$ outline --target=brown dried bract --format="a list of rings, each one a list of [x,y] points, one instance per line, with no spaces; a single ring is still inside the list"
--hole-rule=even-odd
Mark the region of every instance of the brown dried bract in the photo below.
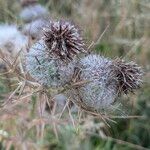
[[[138,65],[133,62],[128,62],[128,63],[121,59],[116,59],[115,61],[114,59],[112,66],[112,71],[115,78],[116,76],[116,79],[118,83],[118,88],[120,93],[123,92],[126,94],[129,92],[134,92],[134,90],[139,88],[142,82],[142,77],[143,73],[142,69]]]
[[[52,55],[55,57],[60,59],[64,61],[69,61],[73,59],[75,55],[82,52],[86,52],[85,49],[85,45],[81,36],[79,32],[79,29],[77,28],[72,24],[70,22],[64,21],[60,20],[62,21],[55,22],[51,22],[48,27],[47,26],[44,30],[44,39],[45,43],[49,50],[50,55]]]

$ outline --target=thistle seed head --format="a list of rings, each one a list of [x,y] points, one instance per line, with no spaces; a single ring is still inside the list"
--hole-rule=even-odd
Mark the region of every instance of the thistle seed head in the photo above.
[[[26,47],[28,43],[28,40],[26,36],[22,35],[20,31],[19,31],[15,25],[2,24],[1,26],[0,24],[0,49],[3,50],[4,53],[10,55],[11,57],[15,57],[18,53],[18,52],[22,50],[23,51],[25,51]]]
[[[115,101],[117,94],[117,87],[116,83],[114,79],[110,77],[110,73],[111,71],[110,66],[112,62],[109,59],[95,55],[90,55],[80,60],[78,67],[79,73],[78,72],[77,82],[85,81],[85,84],[79,86],[74,90],[76,94],[75,93],[73,98],[77,103],[78,104],[82,106],[82,108],[89,110],[94,110],[99,111],[101,110],[110,108],[110,107]],[[87,80],[87,84],[86,82]]]
[[[47,17],[48,15],[48,10],[46,8],[39,4],[34,4],[36,5],[30,5],[26,7],[22,10],[20,14],[20,18],[25,22],[28,23],[34,20],[41,18]]]
[[[43,29],[46,25],[48,23],[46,19],[39,19],[32,21],[32,22],[25,25],[23,29],[23,33],[28,36],[30,36],[34,41],[34,39],[39,40],[42,38],[43,34]]]
[[[28,72],[31,76],[34,79],[42,85],[50,87],[54,87],[54,88],[62,86],[66,84],[70,81],[73,74],[74,69],[74,65],[73,63],[69,63],[67,66],[61,63],[55,59],[48,57],[47,52],[47,48],[43,40],[41,40],[35,44],[29,51],[29,52],[26,57],[26,68]]]
[[[79,54],[77,53],[85,52],[84,45],[85,47],[85,45],[81,36],[79,32],[79,29],[75,27],[76,26],[70,23],[71,22],[63,21],[59,21],[55,22],[51,22],[48,27],[47,26],[44,30],[44,39],[45,43],[48,48],[50,55],[53,55],[53,57],[58,58],[63,61],[69,61],[73,59],[75,55]]]
[[[57,84],[57,70],[56,65],[54,61],[55,60],[49,60],[49,59],[45,57],[45,47],[46,49],[44,42],[41,40],[30,48],[29,52],[26,56],[26,68],[29,73],[33,79],[34,79],[38,82],[43,85],[47,85],[56,86]]]
[[[134,92],[134,90],[138,89],[140,86],[142,82],[142,77],[143,73],[142,69],[138,65],[133,62],[124,62],[126,61],[119,59],[117,59],[113,61],[112,66],[112,73],[114,74],[112,74],[116,79],[118,82],[118,86],[119,92],[122,92],[126,94],[130,92]]]

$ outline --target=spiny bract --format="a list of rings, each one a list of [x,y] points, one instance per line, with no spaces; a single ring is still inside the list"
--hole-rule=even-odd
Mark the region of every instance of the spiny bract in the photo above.
[[[79,32],[79,29],[75,27],[76,26],[70,23],[71,22],[63,21],[56,21],[52,22],[45,28],[44,29],[44,38],[43,38],[49,50],[50,55],[53,55],[53,57],[58,58],[64,61],[69,61],[73,59],[75,55],[79,54],[77,53],[85,52],[84,45],[85,47],[85,45],[81,36]]]
[[[35,44],[29,51],[29,52],[26,57],[26,68],[27,70],[34,79],[41,84],[50,87],[57,87],[62,86],[66,84],[70,81],[73,74],[74,69],[74,65],[73,62],[66,65],[67,64],[63,64],[58,60],[54,59],[47,54],[47,48],[43,40],[41,40]]]

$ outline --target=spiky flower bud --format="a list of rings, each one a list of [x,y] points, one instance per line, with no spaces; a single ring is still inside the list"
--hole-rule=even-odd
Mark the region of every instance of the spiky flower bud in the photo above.
[[[81,107],[87,110],[94,111],[111,110],[115,105],[117,101],[117,98],[120,94],[120,86],[122,86],[123,90],[127,90],[131,91],[139,86],[140,82],[141,74],[141,70],[135,64],[129,63],[126,64],[124,61],[115,61],[115,62],[109,59],[95,55],[90,55],[80,60],[78,65],[76,70],[77,70],[75,78],[76,78],[76,82],[81,83],[85,83],[78,86],[73,90],[73,100]]]
[[[23,33],[28,36],[32,38],[31,39],[41,40],[40,39],[42,38],[43,34],[43,29],[46,25],[48,22],[46,19],[39,19],[32,21],[32,22],[25,25],[23,29]]]
[[[142,77],[143,73],[142,69],[138,65],[133,62],[124,62],[126,61],[119,59],[117,59],[113,61],[112,66],[112,75],[115,76],[118,82],[118,87],[119,91],[124,93],[127,94],[129,92],[134,92],[134,90],[138,89],[140,86],[142,82]]]
[[[39,18],[43,18],[48,16],[48,10],[46,8],[39,4],[33,4],[35,5],[30,5],[26,7],[22,10],[20,14],[20,18],[25,22],[27,23],[37,19]]]
[[[84,46],[85,46],[82,38],[79,32],[79,29],[75,27],[76,26],[70,23],[71,22],[63,21],[58,21],[56,22],[51,22],[44,30],[44,38],[43,38],[47,47],[48,47],[50,55],[56,58],[58,58],[63,61],[69,61],[73,59],[75,55],[79,54],[77,53],[85,52]]]
[[[26,68],[29,73],[30,73],[31,77],[41,84],[44,85],[51,87],[57,87],[62,86],[66,84],[70,81],[74,71],[74,64],[72,63],[67,64],[69,65],[63,64],[58,60],[54,59],[47,54],[48,50],[43,40],[41,40],[35,44],[29,51],[29,52],[26,57]]]

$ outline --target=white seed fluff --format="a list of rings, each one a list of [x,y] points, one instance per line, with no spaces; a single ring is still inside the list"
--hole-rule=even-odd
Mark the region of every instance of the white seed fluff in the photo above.
[[[30,22],[39,18],[42,18],[48,16],[48,10],[46,8],[39,4],[34,4],[36,5],[30,5],[26,7],[21,11],[20,18],[25,22]]]
[[[83,104],[81,105],[85,105],[85,106],[94,110],[100,111],[101,110],[108,109],[115,101],[117,93],[117,87],[115,79],[112,79],[110,75],[111,71],[112,70],[108,67],[111,65],[111,60],[107,59],[108,58],[101,57],[97,55],[90,55],[80,60],[78,68],[79,66],[80,70],[81,68],[80,81],[86,81],[88,82],[80,86],[76,89],[77,91],[75,95],[74,96],[75,99],[80,99]]]
[[[0,25],[0,45],[1,51],[2,49],[4,53],[8,53],[15,57],[20,50],[24,51],[28,43],[28,38],[26,36],[22,35],[20,31],[18,31],[17,27],[14,25],[13,25],[4,24]]]
[[[51,58],[48,54],[48,50],[46,46],[45,45],[43,40],[41,40],[35,44],[29,51],[29,52],[26,57],[26,68],[27,70],[34,79],[41,84],[50,87],[57,87],[62,86],[66,84],[71,80],[74,70],[74,65],[75,64],[71,63],[66,66],[66,65],[61,63],[56,59]]]
[[[43,35],[43,29],[46,25],[46,24],[49,22],[44,19],[38,19],[36,20],[35,20],[30,23],[26,24],[23,28],[23,32],[24,34],[29,36],[33,38],[34,39],[39,40]]]

